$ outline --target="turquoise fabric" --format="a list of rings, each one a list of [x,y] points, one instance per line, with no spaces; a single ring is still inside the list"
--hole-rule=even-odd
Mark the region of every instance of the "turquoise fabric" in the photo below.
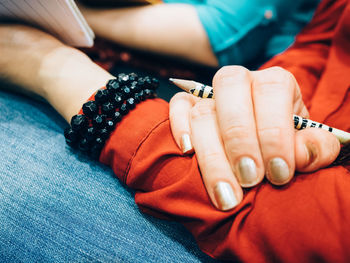
[[[255,68],[273,56],[283,51],[293,43],[296,34],[310,21],[317,6],[321,0],[296,0],[292,1],[288,0],[164,0],[165,3],[184,3],[193,5],[196,9],[200,20],[207,33],[212,48],[218,59],[220,66],[231,64],[249,65],[251,68]]]

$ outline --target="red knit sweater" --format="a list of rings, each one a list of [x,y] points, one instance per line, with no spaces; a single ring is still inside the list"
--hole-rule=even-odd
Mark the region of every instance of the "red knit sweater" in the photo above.
[[[142,211],[157,217],[175,220],[182,223],[194,236],[203,251],[216,258],[254,262],[323,262],[350,262],[350,173],[343,167],[334,167],[307,174],[299,174],[285,187],[275,187],[266,181],[246,192],[243,202],[232,211],[224,212],[216,210],[210,201],[203,184],[195,155],[183,156],[173,140],[169,126],[168,111],[168,104],[158,98],[141,103],[122,120],[107,142],[100,156],[100,161],[112,167],[117,177],[136,191],[135,200]],[[349,130],[350,99],[348,93],[350,82],[350,0],[324,0],[320,5],[313,20],[297,38],[296,43],[287,51],[268,62],[264,67],[280,66],[292,72],[298,80],[306,103],[313,119],[344,130]]]

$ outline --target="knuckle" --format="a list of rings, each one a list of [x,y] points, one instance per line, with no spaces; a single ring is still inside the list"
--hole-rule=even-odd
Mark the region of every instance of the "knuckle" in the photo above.
[[[207,167],[215,167],[218,165],[218,161],[221,160],[222,160],[223,157],[221,153],[217,151],[204,151],[199,158],[201,158],[203,164],[204,162]],[[198,153],[197,154],[198,156]]]
[[[190,95],[185,92],[180,92],[176,93],[172,98],[171,97],[170,104],[173,103],[174,103],[180,100],[186,100],[188,95]]]
[[[276,66],[271,68],[272,74],[276,83],[281,83],[285,84],[286,83],[290,83],[294,81],[294,76],[290,72],[286,70],[281,67]]]
[[[286,128],[281,127],[277,126],[271,126],[273,127],[259,128],[258,131],[258,135],[260,139],[260,142],[267,143],[271,144],[271,146],[278,146],[275,144],[279,144],[284,137],[285,137],[284,134],[286,134]]]
[[[222,80],[229,77],[231,78],[233,77],[238,78],[245,78],[249,77],[249,70],[244,67],[240,66],[224,66],[218,70],[214,76],[213,81],[214,83]]]
[[[274,66],[268,69],[272,71],[273,71],[273,72],[278,74],[278,73],[282,74],[287,71],[283,68],[279,66]]]
[[[248,131],[248,127],[244,125],[240,124],[239,125],[235,124],[231,124],[229,125],[223,129],[222,134],[222,138],[224,142],[229,142],[232,144],[238,144],[243,140],[245,140],[250,137],[250,133]]]
[[[296,83],[296,81],[293,75],[293,74],[279,66],[275,66],[264,70],[260,72],[259,76],[261,76],[256,79],[257,83],[274,84],[283,84],[280,86],[285,87],[289,87],[291,83],[292,84]],[[290,84],[288,85],[285,84]]]
[[[269,69],[271,70],[264,79],[264,75],[254,81],[253,89],[255,93],[259,96],[264,96],[268,95],[271,96],[272,94],[276,95],[277,93],[282,94],[289,94],[291,98],[294,94],[297,87],[296,81],[293,75],[289,72],[281,68],[278,67]]]
[[[190,112],[190,117],[192,120],[208,116],[211,116],[215,114],[215,104],[211,101],[213,100],[201,100],[193,106]]]

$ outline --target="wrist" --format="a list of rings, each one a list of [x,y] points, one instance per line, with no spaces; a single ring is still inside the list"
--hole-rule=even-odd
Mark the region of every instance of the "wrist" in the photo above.
[[[98,158],[103,148],[104,144],[116,127],[129,112],[134,110],[136,105],[147,99],[156,97],[155,91],[159,85],[158,79],[148,77],[140,78],[134,73],[127,74],[121,73],[115,78],[108,81],[105,86],[92,95],[83,105],[79,113],[72,117],[70,122],[70,126],[66,128],[64,133],[66,138],[67,143],[71,146],[89,154],[92,158]]]
[[[110,78],[114,77],[91,61],[84,53],[69,47],[60,47],[47,54],[42,61],[39,72],[41,83],[42,96],[69,122],[72,116],[77,114],[83,103],[98,89],[104,86]]]

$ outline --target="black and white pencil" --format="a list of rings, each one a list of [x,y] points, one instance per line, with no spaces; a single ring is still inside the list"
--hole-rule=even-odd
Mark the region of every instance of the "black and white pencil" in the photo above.
[[[326,130],[332,133],[337,137],[341,144],[346,144],[350,142],[350,133],[331,127],[321,123],[304,118],[297,115],[293,115],[294,123],[294,127],[299,130],[304,129],[308,127],[313,128],[318,128]],[[195,81],[171,78],[170,77],[169,81],[185,91],[194,95],[201,98],[214,98],[213,88],[212,87]]]

